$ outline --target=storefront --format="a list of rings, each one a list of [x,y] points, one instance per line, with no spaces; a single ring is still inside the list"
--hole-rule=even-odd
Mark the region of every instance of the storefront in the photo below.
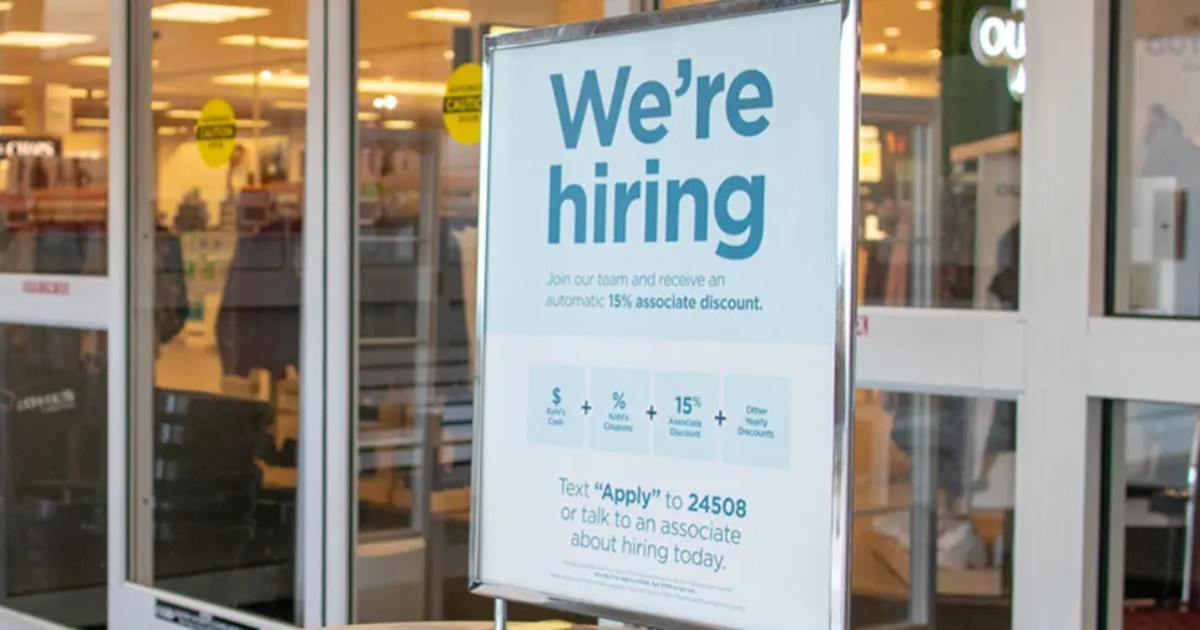
[[[479,149],[443,119],[451,73],[478,59],[483,35],[693,4],[667,0],[212,0],[18,0],[0,3],[0,535],[0,627],[175,628],[206,615],[236,627],[275,628],[491,617],[491,603],[467,593],[467,537],[470,508]],[[1200,62],[1200,1],[1151,0],[863,0],[859,312],[851,606],[852,626],[993,629],[1157,627],[1193,597],[1200,394],[1189,378],[1200,365],[1200,244],[1190,211],[1197,150],[1193,93]],[[558,619],[563,614],[513,606],[514,619]]]

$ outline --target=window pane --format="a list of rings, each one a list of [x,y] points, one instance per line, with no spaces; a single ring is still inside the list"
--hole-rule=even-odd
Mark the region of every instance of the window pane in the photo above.
[[[94,627],[106,623],[107,393],[106,334],[98,332],[0,324],[0,472],[4,484],[0,491],[0,538],[6,542],[0,558],[0,605],[71,627]]]
[[[1011,591],[1015,464],[1016,404],[1010,401],[859,390],[856,401],[854,469],[855,498],[852,558],[852,626],[858,628],[932,625],[943,630],[1006,630],[1011,627]]]
[[[1200,193],[1197,164],[1200,153],[1200,123],[1195,110],[1200,97],[1200,27],[1195,18],[1200,2],[1189,0],[1175,2],[1119,0],[1120,14],[1116,30],[1118,49],[1114,111],[1117,124],[1113,170],[1116,212],[1113,232],[1115,245],[1112,282],[1113,310],[1118,314],[1189,317],[1200,317]]]
[[[43,0],[36,2],[6,2],[0,14],[0,30],[6,34],[0,42],[0,273],[30,273],[104,275],[107,270],[107,106],[109,38],[109,3],[105,0]]]
[[[1023,90],[1023,66],[1015,59],[979,60],[971,50],[972,23],[979,11],[998,9],[991,0],[962,2],[895,0],[863,0],[863,97],[860,159],[861,215],[859,256],[862,304],[873,305],[987,309],[1016,309],[1019,263],[1017,222],[1020,208],[1020,96]],[[1019,13],[1005,13],[1018,23],[1023,19]],[[1020,76],[1019,90],[1009,87]]]
[[[153,268],[152,286],[137,286],[141,321],[154,323],[133,331],[139,361],[152,361],[153,383],[136,382],[140,410],[134,452],[135,506],[152,505],[153,510],[134,509],[132,570],[135,581],[202,600],[290,622],[297,619],[296,568],[301,283],[303,276],[303,174],[308,75],[305,0],[281,0],[255,7],[228,1],[215,6],[154,3],[151,111],[135,111],[136,117],[152,117],[155,132],[153,173],[135,175],[135,186],[153,186],[155,248],[144,264]]]
[[[1023,17],[1024,0],[1011,0],[1011,10],[995,0],[862,0],[862,126],[860,130],[861,223],[859,230],[860,300],[865,305],[1014,310],[1018,308],[1021,135],[1021,100],[1024,89],[1024,50]],[[1013,24],[1013,39],[999,42],[1006,50],[996,56],[975,55],[971,42],[974,19],[983,12]],[[663,9],[703,3],[697,0],[662,0]]]
[[[1194,406],[1146,402],[1116,402],[1111,405],[1108,452],[1110,459],[1112,510],[1123,514],[1123,531],[1110,531],[1109,550],[1123,546],[1124,552],[1118,557],[1108,556],[1108,573],[1118,575],[1122,591],[1109,592],[1110,610],[1124,610],[1123,619],[1109,619],[1109,627],[1134,630],[1194,625],[1195,613],[1186,610],[1198,600],[1200,584],[1197,580],[1195,491],[1200,416]],[[1124,545],[1112,546],[1111,541],[1121,541]]]
[[[359,297],[358,538],[354,585],[357,591],[356,622],[414,621],[432,619],[491,619],[491,601],[467,593],[467,566],[473,401],[471,362],[479,164],[479,144],[461,143],[443,125],[441,89],[457,66],[479,59],[480,40],[486,32],[599,18],[604,4],[596,0],[473,1],[470,11],[455,13],[430,12],[428,3],[415,0],[360,0],[358,64],[359,82],[359,202],[358,211]],[[510,609],[512,619],[542,619],[564,615],[514,604]],[[383,89],[390,80],[428,89]]]

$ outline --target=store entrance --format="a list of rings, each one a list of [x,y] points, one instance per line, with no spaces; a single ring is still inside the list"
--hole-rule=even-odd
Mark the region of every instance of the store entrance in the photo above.
[[[324,343],[301,333],[311,306],[322,304],[323,295],[311,291],[311,274],[322,274],[322,255],[307,236],[314,210],[306,186],[306,148],[309,142],[308,3],[303,0],[279,0],[263,6],[134,2],[131,8],[129,234],[127,324],[117,341],[129,350],[120,377],[129,385],[121,436],[129,467],[119,472],[117,490],[126,492],[124,519],[117,519],[122,544],[109,553],[116,567],[109,627],[171,627],[208,614],[230,627],[281,628],[304,624],[323,603],[306,601],[302,588],[320,575],[319,553],[302,561],[303,533],[321,541],[321,532],[303,529],[305,509],[321,510],[321,504],[305,504],[303,492],[319,471],[304,471],[300,452],[310,434],[302,431],[301,400],[321,378],[305,365],[306,345]]]

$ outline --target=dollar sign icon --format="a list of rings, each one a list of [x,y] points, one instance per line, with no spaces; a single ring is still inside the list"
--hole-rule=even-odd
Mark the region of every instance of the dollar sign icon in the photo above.
[[[553,405],[558,406],[561,402],[561,388],[555,387],[553,390]]]

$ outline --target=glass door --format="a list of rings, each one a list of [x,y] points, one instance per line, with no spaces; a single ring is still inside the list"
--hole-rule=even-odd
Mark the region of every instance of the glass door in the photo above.
[[[106,623],[106,488],[107,346],[110,247],[119,247],[120,239],[110,225],[107,182],[109,165],[104,98],[110,84],[107,68],[87,62],[109,56],[108,2],[104,0],[42,0],[0,3],[0,542],[0,628],[92,627]]]
[[[442,121],[448,80],[470,83],[471,64],[478,63],[481,39],[489,33],[604,17],[602,5],[588,0],[536,0],[519,3],[483,0],[437,7],[419,1],[359,0],[352,57],[357,79],[354,117],[357,121],[355,230],[351,246],[354,256],[354,368],[352,503],[355,517],[351,540],[350,621],[362,623],[454,619],[490,619],[491,602],[467,592],[472,420],[474,415],[473,354],[479,163],[479,140],[453,131]],[[509,612],[513,619],[544,619],[562,614],[514,605]]]
[[[306,344],[322,344],[321,337],[301,334],[322,299],[323,254],[312,234],[312,216],[323,212],[319,189],[308,175],[311,125],[309,77],[308,4],[306,0],[192,3],[133,0],[129,5],[127,135],[129,143],[127,289],[123,327],[115,344],[124,351],[120,374],[126,378],[114,463],[124,464],[116,482],[115,519],[112,626],[122,628],[188,627],[210,618],[223,627],[275,628],[320,623],[322,600],[305,597],[304,586],[321,582],[321,554],[301,553],[304,543],[321,537],[319,504],[304,499],[312,478],[301,446],[322,436],[308,432],[305,420],[322,417],[308,392],[321,388],[321,371],[306,353]]]

